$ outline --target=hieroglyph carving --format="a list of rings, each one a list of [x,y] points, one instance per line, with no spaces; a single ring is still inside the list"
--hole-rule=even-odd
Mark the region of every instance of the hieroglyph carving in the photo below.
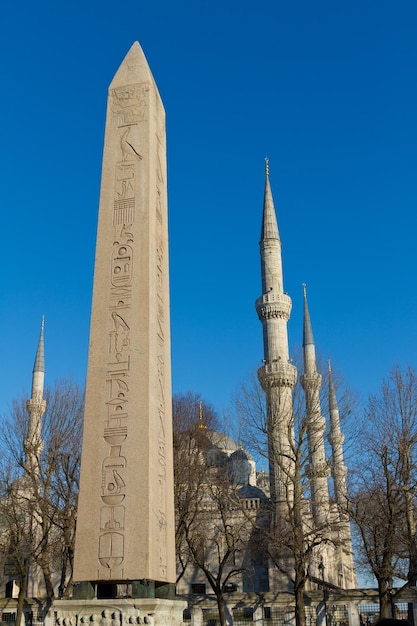
[[[157,321],[156,328],[158,351],[157,363],[158,383],[158,410],[159,414],[158,423],[158,489],[159,511],[159,561],[160,573],[162,580],[166,579],[167,573],[167,546],[166,529],[167,525],[166,512],[166,413],[165,380],[166,374],[164,356],[165,351],[164,318],[164,308],[165,310],[163,283],[164,279],[163,266],[163,256],[162,247],[158,245],[156,255],[157,289],[157,301],[155,315]]]
[[[162,164],[163,160],[163,147],[165,143],[163,140],[165,132],[163,127],[161,126],[156,133],[157,147],[157,168],[156,175],[157,173],[156,196],[156,216],[159,222],[162,224],[162,197],[161,195],[163,187],[165,183]]]
[[[130,332],[130,320],[132,297],[132,280],[134,271],[133,226],[135,219],[135,207],[137,192],[136,183],[142,158],[137,138],[138,125],[147,121],[149,100],[149,83],[144,83],[111,89],[111,106],[112,124],[118,134],[120,150],[114,173],[113,244],[109,253],[111,265],[111,278],[108,287],[110,304],[108,312],[109,319],[108,354],[106,377],[108,394],[105,406],[105,417],[102,435],[109,448],[108,456],[102,460],[102,474],[100,528],[98,548],[99,578],[123,577],[123,568],[125,544],[125,508],[124,501],[129,487],[126,474],[126,459],[123,453],[123,447],[128,435],[129,421],[130,359],[131,355]]]
[[[129,489],[126,467],[127,462],[123,451],[129,432],[129,407],[131,347],[131,328],[132,286],[135,270],[134,224],[136,210],[139,216],[139,167],[150,167],[144,160],[139,143],[139,125],[148,123],[150,86],[147,82],[112,89],[110,96],[111,123],[118,138],[118,157],[115,164],[113,207],[113,241],[109,256],[111,271],[109,286],[108,353],[106,376],[108,393],[105,405],[105,417],[102,435],[108,447],[108,453],[102,461],[102,476],[99,545],[98,543],[98,579],[123,578],[123,566],[125,558],[125,502]],[[158,472],[159,570],[160,580],[166,580],[168,564],[166,494],[166,431],[166,403],[171,401],[167,397],[167,368],[166,359],[170,349],[166,344],[165,330],[166,326],[165,295],[168,291],[166,268],[167,264],[163,218],[165,214],[165,171],[163,165],[165,157],[165,124],[160,124],[155,133],[156,159],[153,163],[156,168],[155,187],[150,196],[154,198],[155,234],[155,247],[152,246],[154,283],[157,296],[153,313],[156,342],[150,341],[157,346],[156,360],[157,392],[158,454]]]
[[[148,120],[149,98],[149,92],[150,86],[148,82],[114,88],[111,93],[112,101],[112,119],[115,126],[119,128],[127,124],[134,124]]]

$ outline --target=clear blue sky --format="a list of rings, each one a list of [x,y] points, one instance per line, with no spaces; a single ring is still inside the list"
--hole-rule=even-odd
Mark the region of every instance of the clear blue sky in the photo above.
[[[107,86],[134,40],[141,42],[163,99],[167,114],[170,229],[173,380],[175,391],[198,391],[221,412],[242,379],[260,364],[263,354],[261,329],[253,302],[261,293],[258,246],[262,208],[265,154],[270,158],[270,175],[283,246],[284,284],[294,303],[289,328],[291,348],[299,344],[302,336],[302,283],[306,281],[315,340],[322,353],[330,356],[349,384],[365,396],[375,389],[394,363],[417,365],[416,211],[417,207],[417,5],[414,0],[334,1],[161,0],[113,2],[106,0],[3,0],[0,20],[1,98],[0,170],[2,214],[2,243],[0,412],[4,414],[12,398],[29,387],[41,317],[45,313],[47,382],[66,375],[83,382],[86,370],[97,213]]]

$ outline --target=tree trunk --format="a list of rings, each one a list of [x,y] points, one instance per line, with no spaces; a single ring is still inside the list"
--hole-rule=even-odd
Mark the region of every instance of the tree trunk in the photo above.
[[[20,626],[22,621],[23,613],[23,609],[26,595],[27,587],[27,573],[26,571],[22,574],[21,578],[18,596],[17,600],[17,604],[16,619],[15,626]]]
[[[224,597],[222,592],[217,592],[216,595],[219,616],[220,626],[227,626],[227,623],[225,607]]]
[[[413,626],[415,625],[414,614],[414,607],[413,603],[408,603],[407,608],[407,620],[411,626]]]
[[[380,619],[389,618],[390,616],[390,606],[389,593],[387,587],[386,578],[382,579],[378,579],[378,588],[380,608]]]
[[[409,554],[410,552],[409,561],[409,566],[407,578],[410,585],[416,586],[417,578],[417,540],[416,533],[414,530],[414,534],[411,539],[410,543]]]
[[[407,578],[409,583],[412,585],[416,585],[417,573],[417,542],[416,525],[414,517],[414,498],[410,488],[409,487],[411,480],[409,475],[406,476],[406,487],[402,490],[404,491],[406,508],[407,529],[409,549],[409,565]],[[407,464],[410,466],[411,462]]]
[[[73,551],[69,548],[65,548],[62,555],[61,570],[60,581],[58,589],[58,596],[60,599],[64,597],[70,597],[72,589],[73,575]]]
[[[55,595],[54,588],[52,580],[52,575],[50,570],[50,566],[49,562],[45,559],[43,559],[42,568],[45,583],[46,591],[47,598],[54,599]],[[49,554],[47,551],[47,555]]]
[[[295,586],[295,610],[296,626],[306,626],[305,615],[305,608],[304,597],[305,581],[303,580],[299,582],[296,579]]]

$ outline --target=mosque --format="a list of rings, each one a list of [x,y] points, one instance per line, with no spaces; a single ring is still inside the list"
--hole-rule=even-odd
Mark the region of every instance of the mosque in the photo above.
[[[293,396],[298,374],[289,354],[287,327],[291,309],[291,299],[284,290],[280,239],[267,161],[260,246],[262,283],[262,294],[256,301],[256,310],[263,329],[264,358],[258,373],[259,381],[265,393],[269,467],[269,474],[258,470],[250,453],[228,437],[205,427],[202,413],[197,428],[204,436],[204,462],[210,469],[215,465],[232,477],[241,503],[241,512],[234,511],[234,519],[251,514],[262,518],[262,510],[268,510],[279,533],[288,526],[288,519],[294,518],[298,506],[304,533],[303,542],[311,542],[312,548],[305,564],[307,570],[305,590],[314,594],[325,583],[327,588],[340,591],[355,589],[357,584],[347,506],[346,467],[344,463],[343,444],[338,404],[331,369],[329,364],[327,393],[329,416],[328,425],[321,408],[321,391],[322,377],[317,368],[316,354],[305,286],[304,293],[303,371],[299,379],[304,395],[303,435],[299,432],[294,415]],[[247,544],[240,552],[240,564],[234,559],[224,567],[242,569],[232,580],[230,596],[240,593],[248,601],[252,594],[262,594],[269,615],[278,592],[284,595],[286,604],[294,588],[294,564],[292,555],[285,549],[285,557],[278,564],[269,558],[253,558],[253,537],[248,533]],[[203,606],[208,612],[207,595],[211,593],[207,576],[191,562],[177,584],[177,592],[184,597],[191,595],[191,603]],[[205,541],[206,565],[214,570],[218,567],[218,545],[216,550]],[[303,461],[296,455],[299,445],[305,445]],[[331,452],[330,458],[326,458],[325,436],[326,432]],[[286,543],[291,544],[291,529]],[[303,478],[297,478],[299,472],[303,473]],[[212,507],[211,516],[217,514]],[[214,532],[212,525],[208,535]]]
[[[18,464],[22,473],[3,490],[0,524],[0,577],[1,623],[14,624],[23,614],[25,626],[77,626],[88,623],[109,626],[132,624],[215,626],[220,623],[292,626],[295,622],[309,626],[360,626],[366,605],[375,604],[377,591],[357,589],[347,502],[346,475],[339,410],[330,367],[328,391],[328,424],[321,407],[322,376],[318,368],[306,292],[304,288],[303,371],[299,374],[289,355],[287,325],[293,304],[284,289],[280,238],[266,161],[264,198],[260,245],[262,291],[255,308],[263,329],[263,361],[257,375],[265,397],[265,429],[268,472],[258,471],[253,457],[228,437],[205,426],[204,414],[188,433],[183,431],[177,451],[177,480],[174,488],[171,392],[165,114],[161,98],[140,45],[135,41],[109,86],[95,268],[80,483],[70,513],[61,506],[62,499],[50,500],[53,478],[45,486],[40,479],[41,460],[48,452],[41,435],[47,407],[44,392],[44,329],[43,320],[33,373],[31,398],[27,402],[27,427]],[[57,543],[53,531],[40,532],[59,511],[70,536]],[[301,414],[294,403],[297,379],[305,397]],[[78,451],[62,454],[65,470]],[[70,566],[60,558],[65,550],[73,556]],[[63,598],[65,585],[73,597]]]
[[[304,424],[306,445],[305,483],[300,497],[300,485],[297,478],[300,467],[296,454],[298,433],[294,422],[293,395],[298,373],[289,355],[287,325],[291,310],[291,299],[284,290],[280,238],[270,183],[268,163],[266,169],[260,248],[262,283],[262,294],[256,301],[256,310],[263,329],[264,358],[258,373],[259,381],[265,393],[269,466],[269,471],[258,470],[252,455],[227,436],[206,427],[202,412],[195,430],[204,441],[203,463],[207,466],[207,477],[217,468],[227,472],[241,505],[232,514],[233,524],[242,524],[242,519],[251,520],[266,517],[280,533],[287,527],[289,517],[297,510],[305,536],[322,537],[311,549],[306,566],[305,594],[308,599],[306,611],[310,616],[309,624],[327,622],[327,608],[322,614],[324,592],[336,594],[332,607],[332,623],[359,624],[358,599],[350,603],[357,586],[349,519],[347,512],[346,467],[344,463],[343,443],[337,398],[330,367],[328,389],[328,424],[321,407],[321,375],[317,369],[316,353],[305,287],[304,294],[303,371],[299,379],[305,396]],[[294,558],[287,550],[277,567],[265,552],[259,556],[253,532],[249,530],[240,536],[240,541],[247,541],[225,565],[226,572],[234,568],[236,573],[223,589],[235,624],[257,619],[260,623],[289,624],[293,621],[294,589]],[[203,570],[190,561],[185,565],[177,584],[177,594],[189,601],[189,608],[184,614],[184,623],[216,624],[215,600]],[[43,322],[34,366],[31,398],[27,404],[29,423],[25,445],[26,463],[32,471],[42,447],[41,433],[42,417],[45,411],[44,390],[44,331]],[[13,621],[13,607],[20,583],[3,568],[1,577],[4,621]],[[34,568],[29,581],[28,596],[37,596],[36,603],[42,602],[44,591],[36,578],[40,573]],[[212,525],[217,513],[206,498],[204,506]],[[212,552],[207,548],[205,564],[216,566]],[[331,453],[330,458],[326,457],[325,437],[326,433]],[[376,602],[373,594],[367,602]],[[195,621],[197,612],[201,617]]]

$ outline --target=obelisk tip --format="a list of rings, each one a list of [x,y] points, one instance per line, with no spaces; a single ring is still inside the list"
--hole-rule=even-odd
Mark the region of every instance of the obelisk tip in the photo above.
[[[131,46],[117,70],[111,82],[111,88],[116,88],[151,79],[153,80],[149,65],[142,49],[138,41],[135,41]]]

